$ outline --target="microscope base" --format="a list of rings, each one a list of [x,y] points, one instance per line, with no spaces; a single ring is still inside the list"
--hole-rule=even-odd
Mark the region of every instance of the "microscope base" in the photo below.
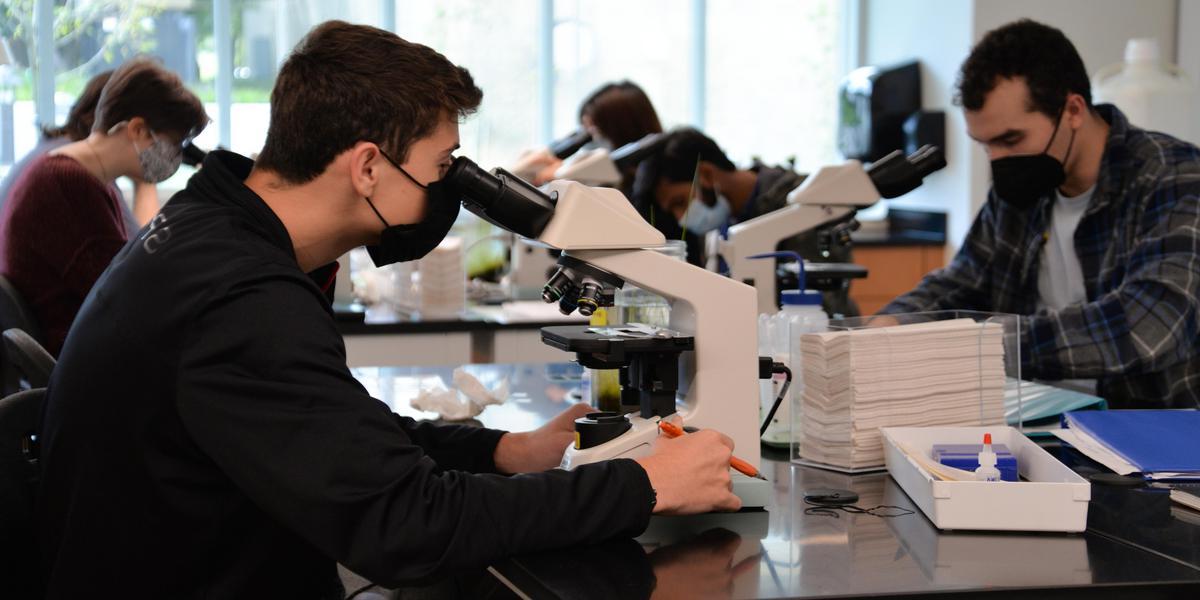
[[[742,500],[742,509],[766,508],[770,502],[773,487],[772,482],[746,476],[735,471],[732,475],[732,492]]]
[[[567,447],[559,468],[570,470],[580,465],[618,458],[628,458],[635,459],[651,454],[655,443],[659,438],[658,424],[659,418],[644,419],[634,414],[629,414],[631,428],[623,434],[602,444],[587,449],[577,449],[573,446]],[[773,489],[772,484],[768,481],[746,476],[734,470],[731,474],[733,492],[742,500],[743,508],[761,508],[767,506]]]

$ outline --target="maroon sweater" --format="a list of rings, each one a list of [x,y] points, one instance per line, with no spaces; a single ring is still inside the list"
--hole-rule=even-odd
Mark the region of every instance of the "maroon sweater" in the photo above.
[[[60,155],[37,158],[14,184],[0,217],[0,271],[22,295],[43,328],[47,350],[57,356],[78,310],[95,282],[128,239],[122,219],[121,199],[114,187],[103,183],[74,159]]]

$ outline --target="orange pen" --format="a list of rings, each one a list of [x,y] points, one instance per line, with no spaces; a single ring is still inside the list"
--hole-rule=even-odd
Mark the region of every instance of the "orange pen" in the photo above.
[[[747,476],[767,480],[760,472],[747,462],[735,456],[730,458],[730,466],[739,472]],[[677,438],[687,433],[681,428],[673,423],[666,421],[659,421],[659,430],[665,435],[670,438]]]

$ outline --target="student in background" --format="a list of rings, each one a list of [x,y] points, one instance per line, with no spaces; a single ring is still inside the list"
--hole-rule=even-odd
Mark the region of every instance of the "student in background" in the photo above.
[[[121,176],[156,184],[173,174],[180,164],[183,143],[204,128],[209,120],[199,99],[174,75],[149,58],[138,58],[125,63],[112,74],[99,95],[91,130],[86,138],[63,145],[32,161],[12,186],[0,220],[0,272],[10,280],[30,306],[45,333],[46,350],[57,356],[77,311],[97,278],[130,237],[124,218],[124,202],[113,183]]]
[[[595,90],[581,103],[578,116],[579,126],[592,135],[592,141],[588,147],[600,147],[611,151],[641,139],[652,133],[661,133],[663,129],[655,108],[643,88],[630,81],[624,80],[606,84]],[[535,179],[535,183],[539,185],[550,180],[563,162],[546,152],[542,160],[542,167]],[[627,195],[631,192],[636,166],[627,173],[622,174],[624,179],[621,188]]]
[[[94,113],[102,90],[114,71],[109,70],[98,74],[89,80],[69,111],[67,120],[61,127],[43,126],[41,130],[42,136],[37,145],[27,154],[15,163],[0,182],[0,208],[2,208],[13,185],[35,159],[68,144],[89,137],[94,120]],[[134,197],[132,211],[127,203],[122,203],[122,216],[125,221],[127,232],[131,235],[150,220],[160,207],[156,186],[131,176],[134,189]]]
[[[805,177],[787,168],[756,164],[740,170],[712,138],[693,128],[680,128],[670,132],[664,148],[639,166],[632,199],[640,213],[669,239],[683,239],[687,242],[689,263],[700,264],[706,235],[711,231],[723,231],[733,224],[751,219],[784,207],[788,193],[800,185]],[[798,252],[808,260],[822,262],[852,262],[850,248],[840,244],[830,244],[828,256],[819,248],[817,232],[809,231],[785,240],[780,249]],[[857,307],[849,300],[847,290],[825,294],[826,309],[832,314],[857,315]]]
[[[589,95],[580,106],[579,115],[580,125],[591,134],[596,145],[613,150],[641,139],[650,133],[661,133],[663,129],[656,111],[649,98],[642,88],[628,80],[605,84]]]
[[[573,420],[593,409],[577,404],[536,431],[522,433],[413,421],[371,397],[347,368],[344,344],[322,290],[306,274],[365,244],[377,266],[419,259],[441,243],[459,212],[462,194],[445,178],[459,146],[458,121],[475,110],[483,97],[469,73],[433,50],[373,27],[330,21],[311,30],[282,65],[275,83],[267,137],[258,161],[216,150],[136,242],[126,245],[85,302],[48,387],[42,437],[39,548],[49,581],[48,598],[126,595],[199,598],[343,598],[336,564],[389,587],[477,570],[504,557],[641,534],[653,513],[698,513],[739,508],[728,473],[732,442],[712,430],[659,442],[651,455],[556,469],[573,436]]]
[[[968,135],[981,144],[991,161],[992,187],[959,252],[946,268],[930,274],[915,288],[883,308],[882,314],[952,309],[1022,314],[1020,334],[1022,377],[1071,381],[1072,386],[1088,386],[1115,408],[1197,408],[1200,404],[1200,157],[1200,148],[1174,138],[1132,126],[1115,105],[1093,105],[1089,78],[1079,53],[1060,30],[1032,21],[1020,20],[987,33],[962,65],[957,97],[964,110]]]

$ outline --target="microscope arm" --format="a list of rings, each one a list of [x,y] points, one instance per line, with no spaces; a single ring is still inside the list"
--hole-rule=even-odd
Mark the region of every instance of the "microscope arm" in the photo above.
[[[668,299],[671,304],[669,329],[692,334],[696,340],[694,351],[684,356],[684,371],[689,376],[681,382],[681,392],[686,392],[679,413],[688,426],[717,429],[733,438],[740,456],[755,466],[759,465],[759,427],[757,410],[743,408],[752,405],[757,395],[757,332],[754,290],[746,285],[652,250],[636,249],[614,250],[568,250],[566,254],[619,277],[629,283]]]
[[[595,286],[591,278],[633,285],[665,297],[672,305],[669,329],[694,338],[694,348],[682,356],[678,390],[682,406],[677,414],[685,425],[720,430],[734,440],[739,456],[757,468],[760,462],[758,410],[757,316],[754,288],[649,249],[665,245],[663,234],[647,223],[618,190],[587,187],[575,182],[554,181],[539,190],[499,168],[491,174],[461,156],[451,167],[445,179],[461,197],[465,208],[498,226],[562,250],[560,269],[545,286],[543,299],[582,298],[581,291]],[[660,417],[631,416],[632,432],[585,450],[568,449],[564,456],[563,467],[648,452],[658,438],[655,424]],[[765,506],[771,488],[758,479],[735,475],[734,490],[747,506]]]
[[[715,270],[714,258],[717,253],[724,258],[729,267],[731,279],[755,286],[758,296],[757,309],[759,313],[771,313],[777,310],[775,264],[773,260],[751,260],[750,256],[766,252],[773,252],[783,240],[827,224],[836,223],[852,217],[857,210],[871,206],[880,199],[880,195],[867,172],[858,161],[853,160],[841,165],[824,167],[805,180],[803,184],[788,195],[788,205],[781,209],[764,214],[730,227],[727,238],[721,239],[717,232],[710,232],[706,241],[711,270]]]
[[[667,142],[667,135],[660,133],[653,133],[611,151],[600,148],[576,154],[572,160],[564,163],[555,173],[554,178],[576,181],[591,186],[616,186],[620,184],[623,177],[622,173],[636,165],[659,150]]]
[[[717,232],[710,232],[706,244],[710,270],[716,270],[716,254],[722,256],[729,265],[731,279],[752,284],[758,290],[758,309],[761,314],[775,312],[777,293],[774,261],[768,260],[750,260],[751,255],[774,251],[783,240],[825,225],[837,223],[852,217],[856,211],[871,206],[881,199],[899,197],[921,185],[923,178],[946,165],[943,153],[936,146],[924,146],[907,157],[898,149],[865,169],[859,161],[851,160],[841,165],[822,167],[788,195],[786,207],[730,227],[727,238],[722,240]]]
[[[716,243],[716,252],[725,258],[730,270],[730,275],[734,280],[751,285],[757,290],[757,312],[769,314],[777,310],[776,265],[774,260],[755,260],[748,258],[760,253],[774,252],[781,241],[796,235],[830,223],[836,223],[851,217],[857,211],[856,207],[791,204],[783,208],[731,227],[728,239],[721,239],[716,232],[710,233],[708,241],[710,261],[714,253],[712,246]]]

